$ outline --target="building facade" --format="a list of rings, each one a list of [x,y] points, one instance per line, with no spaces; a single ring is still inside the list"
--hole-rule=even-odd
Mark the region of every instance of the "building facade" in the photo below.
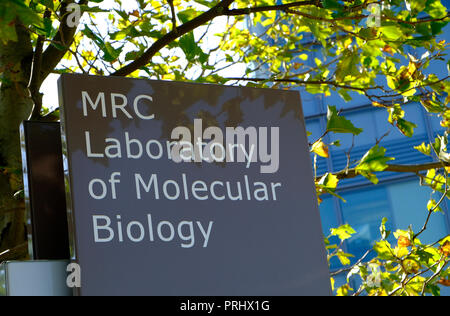
[[[442,135],[445,131],[435,114],[430,114],[418,103],[412,103],[404,107],[406,114],[404,118],[418,125],[411,138],[406,137],[387,121],[388,113],[384,108],[373,107],[370,101],[363,96],[355,95],[352,101],[346,102],[336,93],[329,97],[309,94],[300,88],[307,129],[311,133],[310,142],[317,140],[326,129],[326,121],[327,105],[334,105],[341,109],[344,116],[353,122],[356,127],[363,128],[363,132],[353,138],[351,134],[326,134],[324,141],[330,143],[339,139],[341,147],[330,146],[330,159],[317,157],[317,175],[343,170],[347,163],[346,153],[350,150],[352,159],[359,159],[381,138],[389,132],[381,141],[380,146],[386,148],[386,156],[396,158],[395,164],[418,164],[431,162],[432,158],[424,155],[412,148],[423,143],[433,143],[437,134]],[[340,182],[337,193],[344,198],[345,202],[333,196],[325,196],[320,206],[323,229],[325,236],[332,228],[349,223],[357,233],[345,243],[344,249],[355,256],[353,262],[360,258],[380,237],[379,229],[382,217],[388,218],[387,229],[394,231],[398,229],[407,230],[410,224],[415,232],[420,230],[428,216],[427,205],[433,190],[421,185],[417,175],[402,173],[385,173],[378,175],[379,183],[374,185],[362,176]],[[442,208],[444,212],[433,214],[426,230],[421,237],[422,243],[432,243],[449,234],[450,230],[449,202],[447,198]],[[447,76],[447,68],[444,62],[431,65],[427,72],[435,74],[440,78]],[[450,41],[450,27],[447,26],[440,38]],[[341,268],[339,261],[335,260],[331,264],[332,271]],[[345,282],[346,274],[337,277],[336,285]],[[442,288],[441,295],[450,295],[450,289]],[[450,1],[443,1],[443,4],[449,7]],[[413,55],[417,55],[418,51],[409,51]],[[307,60],[313,61],[315,56]],[[434,199],[439,200],[439,194]],[[358,288],[355,283],[353,288]]]

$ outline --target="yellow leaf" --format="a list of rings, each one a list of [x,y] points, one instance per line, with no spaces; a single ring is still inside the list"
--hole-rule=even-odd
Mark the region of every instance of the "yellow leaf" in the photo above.
[[[412,259],[408,259],[403,262],[403,265],[406,273],[413,274],[418,273],[418,272],[420,268],[420,264],[416,261]]]
[[[386,44],[384,48],[383,47],[383,51],[390,54],[390,55],[394,55],[395,53],[395,52],[392,48],[392,47]]]
[[[383,289],[373,289],[369,292],[369,296],[388,296],[387,292]]]
[[[318,155],[322,157],[327,158],[329,157],[329,150],[327,145],[320,140],[319,140],[312,145],[311,152],[313,152]]]
[[[316,198],[318,199],[318,204],[320,207],[320,205],[323,201],[320,197]]]
[[[427,207],[428,211],[434,210],[433,211],[435,212],[442,211],[442,210],[438,205],[436,201],[434,199],[430,199],[427,204]]]
[[[390,89],[395,90],[397,87],[396,81],[394,77],[390,76],[386,76],[387,83]]]
[[[332,174],[333,173],[327,173],[319,180],[318,184],[321,185],[325,186],[327,188],[332,189],[336,189],[336,188],[338,184],[339,180],[337,176]]]
[[[308,55],[306,54],[302,54],[298,57],[303,60],[307,60],[308,59]]]
[[[407,91],[403,92],[402,91],[402,95],[406,97],[415,95],[417,91],[416,89],[408,89]]]
[[[407,247],[411,246],[411,243],[408,237],[404,236],[399,236],[397,243],[399,248]]]
[[[441,253],[447,257],[450,255],[450,241],[447,240],[441,247]]]
[[[337,292],[337,296],[347,296],[349,295],[349,291],[353,291],[353,289],[347,284],[344,285],[338,288]]]
[[[372,105],[376,107],[387,107],[387,106],[381,103],[375,101],[371,103],[373,104]]]
[[[430,155],[431,153],[431,145],[429,144],[426,145],[424,142],[422,144],[418,146],[414,146],[414,150],[415,149],[422,153],[426,155]]]
[[[450,127],[450,121],[446,120],[442,120],[440,123],[441,126],[446,128]]]
[[[408,248],[404,247],[401,247],[399,246],[394,249],[394,253],[396,257],[401,258],[409,254]]]
[[[413,77],[417,70],[417,67],[415,62],[411,61],[410,62],[407,68],[407,73],[405,75],[407,79],[408,77],[408,79],[412,77]]]

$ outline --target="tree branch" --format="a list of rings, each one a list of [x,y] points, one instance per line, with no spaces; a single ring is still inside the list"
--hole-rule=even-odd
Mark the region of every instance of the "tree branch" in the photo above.
[[[430,209],[429,209],[427,217],[423,226],[420,231],[415,234],[414,235],[412,239],[412,241],[413,241],[421,235],[426,229],[432,214],[434,213],[436,209],[438,209],[444,200],[447,196],[448,191],[449,193],[449,189],[447,186],[447,173],[446,171],[445,187],[444,192],[441,197],[439,201],[437,202],[435,206]]]
[[[365,254],[354,264],[349,267],[343,268],[337,271],[330,273],[330,276],[333,277],[338,275],[342,273],[351,271],[353,268],[362,263],[362,261],[374,250],[372,249],[368,249]]]
[[[290,8],[304,6],[314,5],[322,8],[320,1],[312,0],[307,1],[302,1],[285,4],[268,6],[261,6],[257,7],[243,8],[228,10],[223,15],[232,16],[247,15],[253,13],[263,12],[270,11],[281,11],[286,10]]]
[[[231,78],[228,77],[224,79],[231,80],[242,81],[265,82],[263,81],[270,82],[293,83],[303,85],[330,85],[339,88],[358,91],[365,92],[368,90],[375,90],[380,88],[379,86],[369,87],[366,88],[356,87],[344,84],[340,84],[334,81],[324,80],[313,80],[309,81],[293,79],[286,78],[284,79],[260,78],[248,78],[244,77],[238,78],[231,77]]]
[[[361,15],[351,16],[337,17],[332,19],[314,16],[310,14],[290,9],[285,9],[284,11],[291,14],[301,16],[309,19],[326,22],[331,23],[335,23],[336,21],[347,20],[361,20],[368,17],[368,15]]]
[[[32,70],[28,87],[30,94],[34,104],[33,109],[31,115],[29,119],[37,119],[40,117],[40,113],[42,106],[42,96],[39,91],[41,82],[40,77],[42,63],[42,59],[43,45],[44,41],[43,36],[38,36],[34,53],[33,57]]]
[[[177,32],[177,25],[176,14],[175,7],[173,1],[174,0],[167,0],[167,1],[169,4],[171,10],[172,26],[174,32]]]
[[[40,78],[41,78],[42,82],[56,67],[67,52],[74,39],[77,27],[69,27],[68,22],[67,24],[68,19],[69,11],[67,11],[67,6],[72,3],[74,3],[74,0],[67,0],[61,3],[60,14],[62,18],[58,31],[55,36],[52,40],[53,43],[61,43],[58,48],[54,45],[49,45],[42,55],[42,60],[43,60]],[[84,5],[88,3],[88,0],[80,0],[78,5]]]
[[[444,260],[442,266],[438,268],[434,274],[424,282],[422,287],[421,296],[424,296],[426,288],[429,283],[433,281],[434,277],[435,278],[441,274],[441,273],[447,265],[448,264],[450,263],[450,260]]]
[[[450,163],[439,161],[441,162],[434,162],[422,164],[410,165],[405,165],[387,164],[387,168],[382,172],[388,172],[409,173],[413,173],[417,174],[421,171],[425,171],[427,170],[441,168],[444,166],[450,166]],[[353,169],[344,170],[337,173],[334,175],[340,180],[353,178],[359,175],[354,167]],[[323,176],[318,176],[316,180],[317,182]]]
[[[438,22],[443,21],[449,18],[450,18],[450,13],[448,13],[445,17],[441,18],[431,19],[433,18],[421,18],[416,20],[418,21],[408,21],[400,19],[398,19],[394,17],[382,16],[382,20],[393,21],[400,23],[408,24],[414,26],[423,23]]]

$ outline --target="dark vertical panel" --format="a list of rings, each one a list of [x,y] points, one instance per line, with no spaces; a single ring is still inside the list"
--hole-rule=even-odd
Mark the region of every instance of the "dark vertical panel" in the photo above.
[[[25,194],[28,217],[29,240],[32,259],[38,260],[46,260],[69,259],[69,249],[64,179],[61,144],[60,127],[59,123],[49,122],[24,121],[21,127],[22,151]]]

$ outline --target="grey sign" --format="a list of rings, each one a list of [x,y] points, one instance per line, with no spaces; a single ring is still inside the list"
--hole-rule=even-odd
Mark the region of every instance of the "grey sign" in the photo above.
[[[72,259],[81,266],[81,295],[171,295],[190,296],[331,295],[329,276],[300,99],[298,92],[266,89],[78,75],[62,75],[59,82],[62,138],[65,167],[69,229]]]

